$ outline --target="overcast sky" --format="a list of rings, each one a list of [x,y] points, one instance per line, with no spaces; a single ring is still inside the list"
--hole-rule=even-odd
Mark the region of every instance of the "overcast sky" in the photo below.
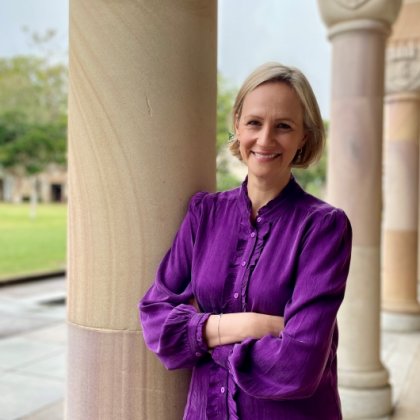
[[[238,87],[249,73],[257,66],[267,61],[277,61],[300,68],[310,80],[319,101],[323,117],[328,119],[330,94],[330,70],[331,48],[326,36],[326,30],[321,20],[315,0],[219,0],[219,31],[218,68],[233,87]],[[22,27],[26,26],[32,31],[42,33],[49,29],[57,30],[56,45],[64,54],[67,50],[68,8],[68,0],[0,0],[0,56],[8,56],[20,53],[26,54],[32,51]]]

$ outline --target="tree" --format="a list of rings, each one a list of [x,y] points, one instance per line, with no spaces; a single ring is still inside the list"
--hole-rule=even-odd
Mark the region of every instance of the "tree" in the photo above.
[[[218,74],[218,85],[217,108],[217,136],[216,140],[217,158],[217,190],[224,190],[232,188],[238,185],[241,182],[229,171],[228,158],[229,151],[227,149],[228,141],[230,137],[230,133],[233,129],[232,124],[232,117],[231,113],[235,96],[235,89],[231,88],[221,74]]]
[[[0,163],[4,169],[15,176],[26,176],[30,178],[32,183],[31,204],[31,217],[35,217],[38,198],[37,193],[37,175],[45,170],[48,165],[52,163],[57,163],[64,166],[66,159],[66,142],[67,118],[63,115],[51,122],[40,123],[38,122],[28,122],[24,114],[16,112],[8,112],[0,116]]]
[[[49,55],[38,56],[32,55],[21,55],[8,58],[0,58],[0,165],[11,174],[33,177],[33,199],[37,200],[35,187],[37,174],[45,170],[50,163],[66,164],[67,100],[67,69],[64,63],[52,63]],[[33,33],[32,39],[42,50],[53,37],[55,31],[48,31],[44,37]]]
[[[46,58],[31,56],[17,56],[9,58],[0,58],[0,115],[15,113],[23,114],[28,122],[48,123],[52,122],[66,113],[67,95],[67,72],[64,64],[50,64]]]
[[[16,112],[8,112],[0,116],[0,161],[3,167],[12,171],[20,171],[29,176],[37,174],[43,171],[47,165],[54,162],[63,165],[65,164],[66,139],[66,120],[64,114],[50,122],[28,122],[24,114]]]
[[[218,84],[217,107],[217,140],[216,145],[218,154],[225,146],[229,138],[229,132],[233,129],[231,126],[231,122],[232,118],[231,113],[235,96],[235,89],[231,88],[221,74],[218,74]]]

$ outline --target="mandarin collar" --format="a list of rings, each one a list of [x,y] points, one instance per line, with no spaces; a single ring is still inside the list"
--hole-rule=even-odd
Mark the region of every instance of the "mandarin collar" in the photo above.
[[[289,181],[279,194],[265,205],[259,209],[257,216],[266,221],[270,221],[278,217],[282,210],[294,201],[294,197],[298,194],[303,191],[293,175],[292,173]],[[251,214],[252,204],[249,198],[247,186],[248,182],[248,175],[240,186],[239,193],[239,204],[241,211],[248,216]]]

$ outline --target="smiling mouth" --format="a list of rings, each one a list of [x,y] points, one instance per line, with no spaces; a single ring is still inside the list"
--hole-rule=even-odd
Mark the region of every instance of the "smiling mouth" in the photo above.
[[[281,156],[281,153],[269,153],[271,154],[265,153],[260,153],[252,151],[251,150],[251,154],[253,154],[256,159],[262,161],[270,161],[275,159],[280,156]]]

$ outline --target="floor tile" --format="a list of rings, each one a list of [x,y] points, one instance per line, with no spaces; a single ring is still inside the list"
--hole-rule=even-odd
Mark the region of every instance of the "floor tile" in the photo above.
[[[26,365],[15,369],[13,371],[24,374],[29,374],[37,376],[41,378],[48,378],[62,380],[64,383],[66,376],[66,352],[64,348],[54,355],[52,354],[35,362]]]
[[[41,409],[27,416],[22,417],[18,420],[64,420],[64,399],[59,401]]]
[[[59,323],[55,323],[45,327],[37,329],[31,332],[25,333],[25,338],[33,340],[41,341],[44,343],[48,342],[66,344],[67,342],[67,327],[66,323],[60,322]]]
[[[0,420],[15,420],[32,413],[55,402],[59,401],[63,398],[64,388],[64,382],[62,381],[44,378],[42,379],[36,376],[28,375],[14,372],[3,375],[0,379]]]
[[[48,356],[56,354],[58,350],[65,348],[62,344],[56,343],[43,343],[39,341],[26,339],[26,338],[17,336],[19,337],[13,337],[0,340],[0,369],[6,370],[13,369],[24,366],[26,364],[35,362]]]

